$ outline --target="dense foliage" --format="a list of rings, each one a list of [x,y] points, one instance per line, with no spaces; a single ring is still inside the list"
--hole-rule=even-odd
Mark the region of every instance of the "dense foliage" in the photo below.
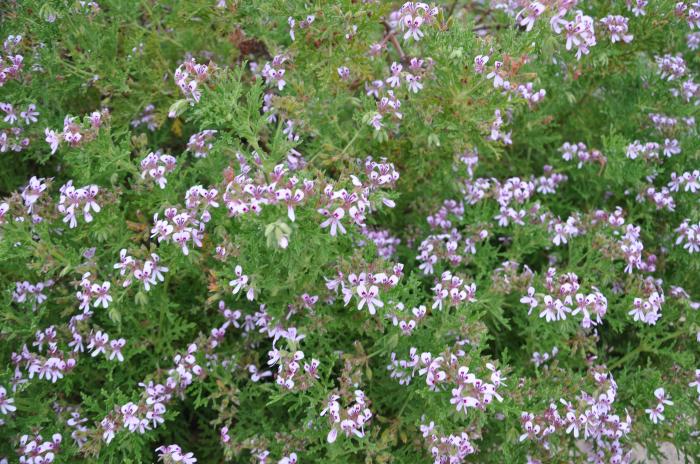
[[[700,101],[700,2],[692,0],[447,0],[432,4],[383,1],[219,0],[7,0],[0,7],[0,334],[0,462],[45,463],[235,462],[280,463],[630,462],[641,457],[658,458],[664,442],[693,463],[700,454],[700,302],[700,208],[700,145],[695,117]]]

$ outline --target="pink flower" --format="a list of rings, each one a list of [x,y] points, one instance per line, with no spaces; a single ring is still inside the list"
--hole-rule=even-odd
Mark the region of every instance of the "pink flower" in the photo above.
[[[541,2],[534,1],[529,4],[526,8],[522,10],[519,14],[522,18],[519,24],[526,27],[527,32],[531,31],[534,25],[535,21],[545,10],[545,6]]]
[[[102,285],[92,284],[91,290],[92,294],[98,296],[93,306],[97,307],[102,306],[103,308],[107,308],[112,300],[112,298],[109,294],[109,290],[111,285],[110,282],[104,282]]]
[[[664,421],[665,418],[662,413],[664,412],[664,407],[662,403],[659,403],[656,407],[647,409],[645,409],[645,413],[649,414],[650,420],[655,424]]]
[[[278,464],[297,464],[298,460],[297,459],[297,454],[293,452],[288,456],[283,457],[279,462],[278,460]]]
[[[197,462],[197,460],[194,456],[192,452],[184,453],[179,445],[173,444],[171,445],[158,447],[156,450],[159,454],[159,461],[188,464],[193,464]]]
[[[488,62],[490,58],[488,55],[477,55],[474,59],[474,72],[478,74],[483,74],[484,70],[485,70],[485,66]]]
[[[520,303],[529,305],[530,308],[528,312],[528,316],[532,310],[538,306],[538,302],[534,295],[535,295],[535,287],[529,287],[526,296],[524,296],[520,299]]]
[[[91,335],[90,342],[87,347],[88,351],[92,351],[91,357],[95,357],[101,353],[106,353],[105,350],[109,340],[109,336],[101,331],[97,331],[96,333]]]
[[[379,299],[377,298],[378,292],[378,288],[376,285],[372,285],[368,290],[364,284],[360,284],[357,288],[357,294],[359,295],[360,299],[358,306],[358,310],[361,310],[367,303],[368,310],[371,315],[375,315],[376,311],[375,307],[383,307],[384,303]]]
[[[58,148],[61,141],[60,135],[53,130],[46,128],[45,131],[46,138],[45,139],[47,143],[49,143],[51,150],[51,154],[55,154]]]
[[[670,400],[670,396],[668,396],[663,388],[657,388],[654,392],[654,396],[656,397],[659,402],[668,405],[673,405],[674,403]]]
[[[349,80],[350,76],[350,71],[348,67],[344,66],[337,68],[337,72],[341,80],[345,81]]]
[[[330,236],[336,236],[338,230],[340,230],[341,234],[346,234],[346,229],[342,226],[341,220],[345,215],[344,209],[339,207],[332,214],[327,210],[323,209],[319,210],[321,214],[328,217],[328,219],[321,223],[319,227],[324,228],[330,226]]]
[[[248,276],[243,274],[242,268],[239,264],[235,268],[236,279],[230,281],[229,285],[233,287],[233,294],[236,294],[247,287],[248,287],[248,283],[249,279]]]
[[[4,387],[0,386],[0,413],[5,415],[10,413],[16,411],[16,407],[14,405],[14,399],[7,397],[7,392]]]
[[[119,362],[123,362],[124,358],[121,351],[127,341],[123,338],[121,338],[117,340],[112,340],[110,343],[111,352],[108,359],[111,361],[116,358]]]

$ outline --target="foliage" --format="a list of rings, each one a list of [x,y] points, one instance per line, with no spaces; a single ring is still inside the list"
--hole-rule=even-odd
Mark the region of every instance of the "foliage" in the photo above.
[[[0,462],[271,462],[406,463],[429,462],[626,462],[660,455],[661,444],[670,443],[689,461],[697,461],[700,381],[700,285],[699,141],[695,119],[700,101],[700,85],[693,80],[700,66],[700,3],[665,0],[447,0],[434,4],[369,1],[105,0],[98,3],[63,0],[11,0],[0,6],[0,116],[0,156],[5,160],[0,178],[0,443]]]

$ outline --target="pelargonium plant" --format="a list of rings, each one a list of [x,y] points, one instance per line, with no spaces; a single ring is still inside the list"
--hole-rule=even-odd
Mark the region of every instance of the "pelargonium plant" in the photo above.
[[[0,374],[0,463],[219,463],[570,463],[697,462],[700,458],[700,144],[696,119],[700,113],[700,2],[693,0],[439,0],[431,3],[374,0],[325,2],[248,0],[128,1],[6,0],[0,18]]]

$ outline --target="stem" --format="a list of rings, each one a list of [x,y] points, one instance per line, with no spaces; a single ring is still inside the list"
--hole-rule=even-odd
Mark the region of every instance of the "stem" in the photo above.
[[[446,19],[449,19],[452,15],[454,11],[459,0],[454,0],[454,2],[452,3],[446,16]]]
[[[391,42],[394,46],[398,53],[401,61],[403,62],[405,58],[405,55],[396,39],[395,35],[392,33],[390,37]]]
[[[646,347],[642,344],[633,350],[627,353],[626,355],[609,365],[609,370],[612,370],[627,362],[640,354],[645,351],[647,351]]]
[[[389,25],[386,21],[382,21],[386,31],[386,35],[382,41],[382,43],[385,43],[387,39],[391,42],[394,47],[399,55],[401,61],[403,62],[405,58],[405,55],[400,45],[396,39],[394,32],[391,29]]]
[[[683,334],[685,332],[683,330],[679,330],[675,332],[655,341],[654,346],[648,346],[643,343],[633,350],[627,353],[626,355],[609,365],[609,370],[614,369],[626,363],[643,352],[656,352],[660,345],[667,341],[675,338]]]
[[[357,138],[362,130],[362,127],[360,127],[352,138],[343,149],[340,154],[344,154],[347,150]]]
[[[412,398],[413,394],[413,391],[411,391],[407,397],[398,414],[398,416],[399,418],[402,414],[404,410]]]

